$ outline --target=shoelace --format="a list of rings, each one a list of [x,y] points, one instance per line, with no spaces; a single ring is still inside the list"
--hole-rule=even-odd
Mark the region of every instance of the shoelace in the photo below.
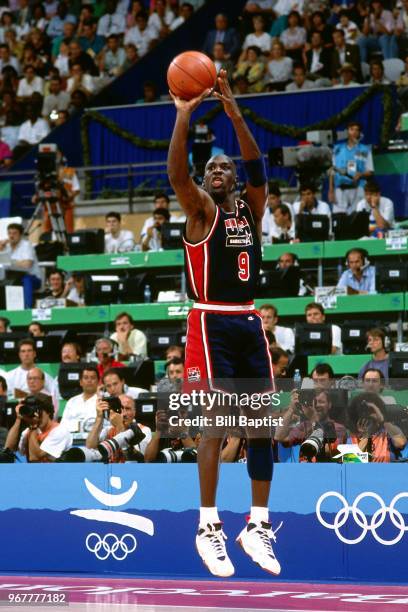
[[[223,540],[228,539],[221,528],[215,530],[213,526],[209,527],[210,531],[206,536],[210,541],[210,543],[216,554],[217,559],[221,560],[225,559],[225,553]]]
[[[262,522],[261,527],[257,529],[257,533],[258,533],[262,542],[265,546],[267,550],[267,554],[275,559],[270,540],[272,539],[276,543],[276,534],[279,530],[283,524],[282,520],[278,527],[273,531],[270,523],[266,523]]]

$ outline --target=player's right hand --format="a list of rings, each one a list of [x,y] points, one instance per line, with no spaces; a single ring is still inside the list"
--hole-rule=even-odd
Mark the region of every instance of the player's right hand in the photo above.
[[[201,95],[190,100],[184,100],[176,96],[169,90],[169,93],[175,104],[177,110],[182,112],[186,112],[190,114],[196,109],[203,100],[211,94],[212,90],[207,88]]]

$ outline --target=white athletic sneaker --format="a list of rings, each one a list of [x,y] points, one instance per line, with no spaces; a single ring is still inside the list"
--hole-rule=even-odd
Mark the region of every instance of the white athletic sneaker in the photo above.
[[[222,529],[222,522],[219,523],[209,524],[204,528],[200,528],[196,537],[196,547],[199,554],[204,563],[213,575],[223,577],[228,577],[233,575],[235,570],[227,554],[224,542],[227,538]]]
[[[279,575],[281,571],[281,567],[273,551],[271,543],[271,539],[276,543],[276,538],[275,534],[283,524],[281,523],[274,533],[270,523],[262,522],[256,524],[251,522],[241,531],[236,540],[251,559],[263,569],[275,575]]]

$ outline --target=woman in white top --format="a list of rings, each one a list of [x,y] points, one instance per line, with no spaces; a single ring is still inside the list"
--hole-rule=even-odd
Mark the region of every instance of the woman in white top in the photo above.
[[[293,60],[290,58],[285,56],[285,49],[283,43],[280,41],[275,41],[272,46],[270,57],[271,58],[267,65],[267,69],[265,79],[266,86],[269,91],[282,91],[285,87],[292,77]]]
[[[288,16],[288,28],[283,31],[280,37],[280,39],[284,46],[287,55],[293,60],[300,63],[302,62],[302,50],[307,38],[305,28],[301,27],[302,22],[299,13],[296,11],[291,11]]]
[[[253,29],[254,31],[246,36],[243,45],[243,52],[241,53],[240,60],[244,60],[244,54],[248,47],[253,46],[257,46],[261,51],[264,56],[268,56],[270,51],[272,42],[272,38],[269,33],[265,31],[266,24],[264,19],[261,15],[257,15],[252,18]]]

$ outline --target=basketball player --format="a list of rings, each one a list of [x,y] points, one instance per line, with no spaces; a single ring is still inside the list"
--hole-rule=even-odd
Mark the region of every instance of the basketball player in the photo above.
[[[206,91],[201,96],[186,102],[171,94],[177,110],[177,115],[168,155],[168,171],[170,182],[187,217],[184,238],[185,258],[188,293],[195,303],[188,317],[185,369],[187,384],[205,380],[255,378],[267,381],[269,390],[273,388],[271,360],[260,317],[254,308],[253,299],[261,261],[261,246],[262,220],[268,199],[267,177],[261,153],[243,118],[229,86],[225,69],[221,70],[218,79],[220,93],[213,93],[223,105],[236,133],[247,176],[247,204],[235,198],[236,182],[236,169],[232,160],[224,155],[215,155],[206,163],[202,187],[198,187],[189,175],[187,142],[191,114],[211,91]],[[264,569],[276,575],[280,573],[280,566],[273,552],[270,539],[276,540],[268,517],[268,502],[273,466],[270,431],[267,437],[248,440],[247,467],[252,483],[252,505],[248,524],[236,539],[248,555]],[[198,553],[212,574],[223,577],[231,576],[235,571],[225,548],[225,536],[216,506],[216,494],[221,447],[224,436],[204,436],[198,448],[198,460],[201,500],[199,525],[196,541]]]

